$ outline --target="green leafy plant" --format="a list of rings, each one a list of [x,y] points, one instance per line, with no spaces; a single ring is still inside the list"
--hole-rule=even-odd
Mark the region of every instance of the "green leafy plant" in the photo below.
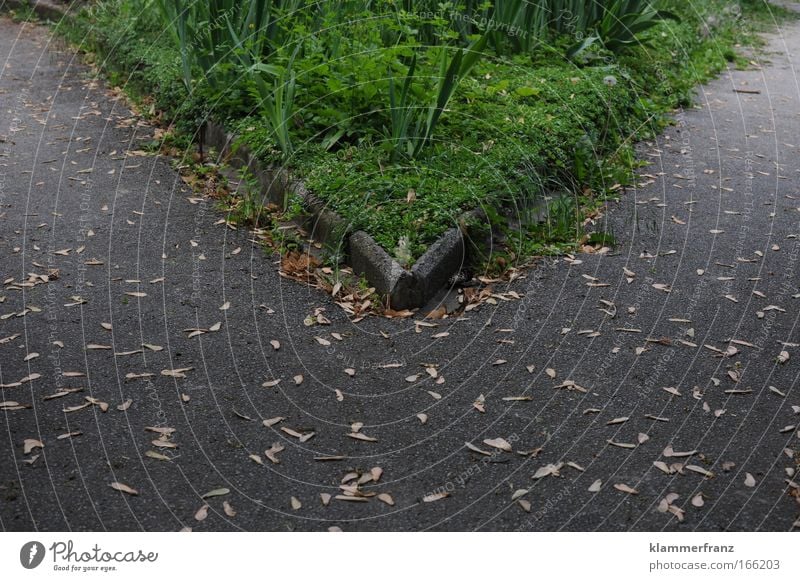
[[[452,57],[448,60],[448,50],[443,47],[438,49],[439,73],[434,89],[425,93],[422,101],[415,98],[412,91],[417,63],[416,54],[412,59],[404,82],[398,96],[393,77],[390,72],[389,81],[389,108],[391,128],[386,134],[393,162],[400,153],[411,159],[418,157],[423,148],[430,142],[441,117],[462,79],[466,77],[481,57],[488,39],[488,35],[483,35],[466,49],[458,49]]]
[[[555,198],[547,205],[547,214],[545,222],[548,236],[553,240],[562,241],[571,241],[575,240],[579,237],[581,224],[580,213],[580,209],[574,196],[565,194]]]
[[[301,0],[154,0],[165,22],[169,26],[180,55],[183,78],[188,90],[192,90],[197,79],[196,72],[200,72],[204,80],[217,92],[224,92],[235,82],[241,69],[246,69],[256,62],[260,62],[274,52],[285,40],[284,30],[278,23],[285,14],[301,14],[306,2]]]
[[[253,65],[250,69],[260,74],[254,75],[262,112],[272,131],[275,139],[284,157],[287,158],[293,154],[293,148],[291,134],[291,122],[294,111],[296,84],[296,77],[293,67],[294,62],[301,45],[298,44],[297,48],[289,60],[285,65],[269,65],[260,63]],[[265,79],[267,75],[272,76],[272,83],[268,83]]]
[[[607,50],[618,53],[640,42],[639,35],[659,24],[666,19],[678,19],[673,13],[656,10],[651,0],[615,0],[611,5],[605,8],[602,17],[597,26],[597,36]]]

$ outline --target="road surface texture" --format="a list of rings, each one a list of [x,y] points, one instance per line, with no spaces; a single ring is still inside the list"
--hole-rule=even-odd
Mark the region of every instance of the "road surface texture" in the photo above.
[[[794,61],[800,53],[800,25],[791,24],[772,36],[758,67],[730,72],[698,91],[697,107],[677,113],[676,124],[639,152],[651,165],[605,216],[619,243],[609,254],[543,261],[511,283],[494,283],[495,298],[460,316],[431,321],[369,317],[354,324],[330,296],[279,276],[275,260],[249,242],[250,234],[225,227],[213,201],[194,199],[166,158],[135,155],[155,130],[133,115],[72,52],[52,42],[46,27],[0,21],[0,373],[0,527],[4,530],[526,530],[778,530],[798,528],[797,460],[800,456],[799,312],[800,200],[800,93]],[[304,325],[316,311],[331,324]]]

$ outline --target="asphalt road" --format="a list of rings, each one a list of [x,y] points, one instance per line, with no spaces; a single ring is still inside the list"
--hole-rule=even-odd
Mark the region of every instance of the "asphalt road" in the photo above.
[[[731,71],[698,92],[697,107],[683,112],[657,142],[641,144],[643,183],[610,204],[604,220],[619,242],[612,253],[541,262],[511,284],[495,284],[496,302],[425,327],[415,319],[367,318],[355,325],[327,294],[280,277],[274,260],[249,242],[248,232],[226,229],[212,201],[195,201],[166,159],[135,155],[154,129],[135,117],[71,51],[52,44],[46,29],[0,19],[0,389],[0,529],[11,530],[349,530],[789,530],[800,525],[797,482],[800,412],[798,313],[800,234],[800,89],[794,67],[800,48],[800,26],[793,24],[769,38],[769,48],[750,71]],[[303,325],[320,308],[331,325]]]

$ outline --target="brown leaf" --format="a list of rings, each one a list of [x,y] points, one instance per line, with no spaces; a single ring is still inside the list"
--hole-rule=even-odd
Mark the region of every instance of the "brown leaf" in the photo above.
[[[159,453],[152,450],[148,450],[145,452],[145,456],[162,461],[170,461],[171,459],[167,456]]]
[[[113,482],[108,485],[112,488],[118,491],[123,492],[135,496],[139,494],[138,491],[123,483],[119,482]]]
[[[235,517],[237,513],[236,512],[232,506],[228,501],[224,501],[223,504],[223,510],[226,515],[230,517]]]
[[[271,462],[278,465],[281,461],[277,458],[277,454],[285,449],[283,445],[279,443],[274,443],[271,448],[265,451],[265,455]]]
[[[395,503],[391,495],[387,493],[382,493],[377,495],[377,499],[385,503],[390,506],[394,506],[396,504]]]
[[[207,518],[208,514],[209,505],[204,504],[201,508],[197,510],[194,516],[195,520],[201,522]]]
[[[634,489],[623,483],[617,483],[619,484],[614,484],[614,488],[620,491],[628,494],[635,495],[639,494],[638,490]]]
[[[43,448],[45,444],[41,441],[36,439],[24,439],[24,446],[23,450],[24,454],[29,454],[33,449],[38,448]]]
[[[695,465],[685,465],[684,467],[686,470],[700,474],[707,478],[713,478],[714,474],[711,472],[699,466]]]
[[[682,452],[674,452],[672,445],[668,445],[661,454],[665,457],[688,457],[698,453],[698,450],[694,450]]]
[[[531,478],[537,480],[549,476],[553,476],[555,477],[560,476],[560,470],[564,464],[558,463],[556,464],[548,464],[537,469],[537,470]]]
[[[465,446],[470,450],[479,454],[487,456],[491,456],[492,454],[491,453],[480,448],[469,442],[465,442]]]
[[[69,432],[61,434],[56,438],[59,440],[61,440],[79,436],[83,433],[79,431],[72,431],[74,432]]]
[[[185,372],[195,369],[192,367],[186,367],[188,368],[166,369],[161,371],[161,375],[164,376],[179,378],[186,378]]]
[[[631,418],[627,417],[620,417],[612,419],[606,422],[606,425],[614,425],[621,424],[626,422]]]
[[[663,472],[667,474],[672,474],[672,471],[666,463],[662,461],[654,461],[653,464],[654,466]]]
[[[499,437],[494,439],[486,439],[482,442],[491,447],[507,452],[512,452],[512,448],[511,444],[504,439]]]
[[[354,439],[369,442],[378,442],[377,438],[370,437],[360,432],[356,432],[354,433],[349,433],[348,436]]]

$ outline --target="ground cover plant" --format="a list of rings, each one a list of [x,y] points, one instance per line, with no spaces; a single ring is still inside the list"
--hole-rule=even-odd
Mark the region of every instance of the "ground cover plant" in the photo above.
[[[351,230],[364,229],[404,265],[411,265],[443,231],[458,224],[463,212],[482,207],[495,229],[503,233],[505,248],[500,265],[531,255],[560,252],[594,241],[598,248],[613,240],[613,233],[587,231],[584,224],[630,181],[635,163],[631,145],[659,128],[669,110],[690,104],[692,87],[737,59],[736,44],[751,41],[749,22],[763,22],[783,13],[761,2],[652,0],[540,0],[536,1],[328,0],[320,3],[301,0],[104,0],[90,5],[64,30],[73,41],[95,53],[100,65],[184,136],[191,136],[209,118],[223,122],[266,162],[284,166],[304,179],[309,189],[347,220]]]

